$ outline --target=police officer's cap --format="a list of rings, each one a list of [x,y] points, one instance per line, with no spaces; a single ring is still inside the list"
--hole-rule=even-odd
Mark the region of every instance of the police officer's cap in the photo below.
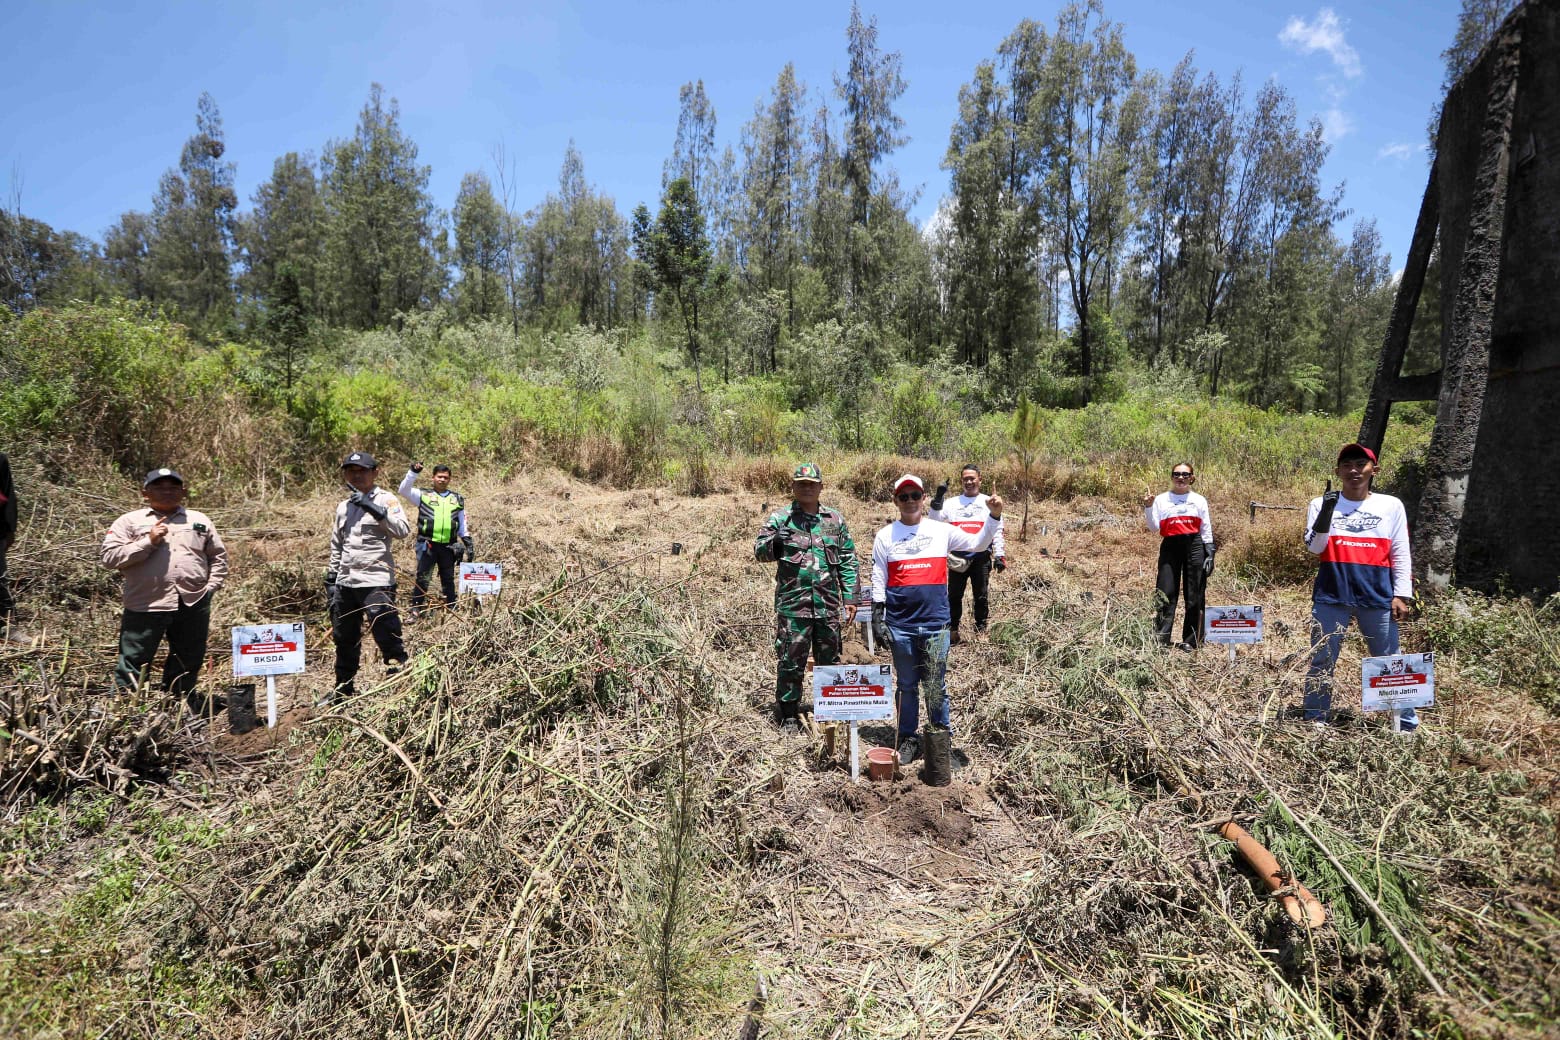
[[[354,451],[345,457],[341,464],[341,468],[346,468],[352,466],[357,466],[372,470],[378,467],[377,461],[372,454],[365,451]]]
[[[185,482],[181,474],[171,468],[163,467],[149,471],[143,481],[143,487],[148,487],[158,480],[163,479],[171,479],[182,486]]]

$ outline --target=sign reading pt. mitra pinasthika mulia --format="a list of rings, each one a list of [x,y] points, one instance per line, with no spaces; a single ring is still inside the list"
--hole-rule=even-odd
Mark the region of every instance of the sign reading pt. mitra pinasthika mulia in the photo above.
[[[1261,605],[1209,606],[1204,610],[1204,637],[1206,642],[1221,644],[1253,644],[1263,641],[1263,609]]]
[[[1365,658],[1362,663],[1362,708],[1366,711],[1424,707],[1434,704],[1434,653],[1424,653]]]
[[[891,665],[868,664],[815,665],[813,669],[813,714],[816,721],[866,721],[892,718],[894,713]]]
[[[232,644],[233,676],[238,677],[272,676],[305,672],[304,624],[296,622],[288,623],[232,627]]]

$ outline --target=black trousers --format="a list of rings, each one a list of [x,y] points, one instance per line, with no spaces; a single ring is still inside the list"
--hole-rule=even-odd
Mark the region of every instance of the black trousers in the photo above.
[[[456,567],[457,551],[454,544],[439,544],[419,536],[416,545],[416,556],[417,566],[412,596],[412,606],[415,611],[426,602],[431,574],[437,566],[443,597],[446,605],[452,607],[456,605]]]
[[[339,587],[339,607],[332,621],[332,635],[336,650],[335,673],[337,688],[351,685],[360,667],[363,621],[367,620],[370,633],[386,662],[405,661],[407,656],[402,639],[402,627],[395,601],[395,585],[384,587]]]
[[[973,587],[973,612],[975,628],[982,631],[986,628],[989,615],[989,581],[992,565],[992,556],[988,552],[973,557],[967,570],[961,573],[950,568],[948,574],[948,590],[950,610],[950,628],[955,631],[959,629],[962,616],[964,593],[967,584]]]
[[[1206,576],[1204,570],[1206,547],[1199,533],[1166,537],[1162,539],[1158,560],[1158,574],[1156,597],[1155,635],[1161,644],[1171,644],[1174,617],[1178,595],[1184,591],[1185,609],[1181,640],[1196,647],[1203,644],[1203,620]]]
[[[121,689],[137,689],[148,676],[160,644],[166,637],[168,650],[162,677],[162,688],[185,698],[195,706],[191,696],[196,687],[207,648],[210,618],[211,597],[210,592],[198,602],[167,611],[123,611],[120,632],[120,651],[115,673],[115,685]]]

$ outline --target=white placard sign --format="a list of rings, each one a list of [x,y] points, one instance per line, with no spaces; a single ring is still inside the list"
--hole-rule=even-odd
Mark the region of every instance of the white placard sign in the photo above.
[[[460,563],[459,568],[458,592],[470,592],[478,596],[493,594],[500,591],[502,578],[502,565],[486,563]]]
[[[279,675],[301,673],[305,671],[305,644],[303,623],[264,624],[232,627],[232,647],[233,673],[235,677]]]
[[[1204,637],[1206,642],[1222,644],[1251,644],[1261,642],[1263,638],[1263,609],[1261,605],[1209,606],[1204,610]]]
[[[1362,663],[1362,708],[1366,711],[1397,709],[1428,706],[1434,703],[1434,653],[1424,653],[1365,658]]]
[[[892,718],[894,711],[891,665],[867,664],[816,665],[813,669],[813,714],[816,721],[863,721]]]

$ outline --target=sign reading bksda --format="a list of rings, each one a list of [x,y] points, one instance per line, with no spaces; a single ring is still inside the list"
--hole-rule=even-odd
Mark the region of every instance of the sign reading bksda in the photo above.
[[[293,674],[305,672],[305,639],[304,624],[300,622],[266,625],[238,626],[232,628],[232,645],[233,675],[237,677]]]
[[[501,589],[502,575],[502,565],[486,563],[460,563],[459,568],[458,591],[462,593],[468,592],[480,596],[498,593]]]
[[[866,721],[892,718],[894,711],[891,666],[886,664],[843,664],[839,665],[815,665],[813,669],[814,719],[818,721]]]

